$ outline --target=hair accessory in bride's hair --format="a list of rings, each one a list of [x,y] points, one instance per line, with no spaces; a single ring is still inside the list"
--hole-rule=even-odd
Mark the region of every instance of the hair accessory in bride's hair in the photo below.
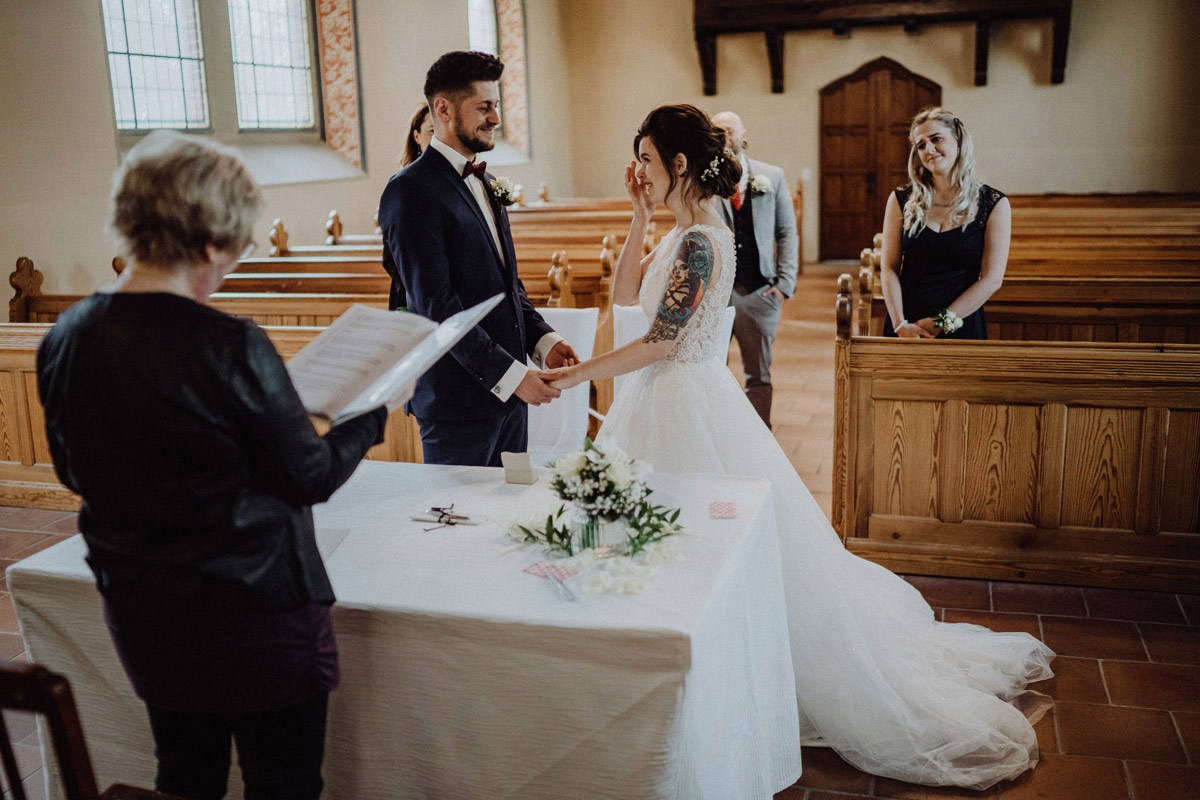
[[[732,160],[735,158],[735,154],[733,152],[730,148],[727,147],[723,149],[723,154],[727,159]]]
[[[719,167],[723,159],[721,155],[717,155],[710,161],[708,166],[701,172],[700,181],[705,182],[711,179],[715,179],[719,173]]]

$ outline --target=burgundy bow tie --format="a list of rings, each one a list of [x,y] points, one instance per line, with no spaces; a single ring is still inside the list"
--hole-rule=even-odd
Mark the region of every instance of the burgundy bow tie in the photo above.
[[[462,176],[465,180],[472,175],[475,175],[482,180],[484,179],[487,165],[487,161],[480,161],[473,164],[468,163],[464,165]]]

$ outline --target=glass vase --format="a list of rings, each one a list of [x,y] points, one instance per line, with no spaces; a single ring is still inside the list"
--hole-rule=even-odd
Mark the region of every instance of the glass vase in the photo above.
[[[576,533],[574,547],[576,552],[589,548],[594,549],[597,556],[603,558],[619,555],[625,551],[627,545],[626,520],[623,516],[611,520],[582,510],[577,510],[574,521]]]

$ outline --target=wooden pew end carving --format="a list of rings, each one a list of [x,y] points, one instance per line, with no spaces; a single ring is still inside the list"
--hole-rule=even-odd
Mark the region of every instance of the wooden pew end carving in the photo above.
[[[852,278],[847,272],[839,276],[837,285],[836,314],[836,338],[840,341],[848,340],[851,335],[852,313],[851,294]]]
[[[32,260],[26,257],[19,257],[16,262],[15,270],[10,276],[9,280],[10,284],[15,290],[14,296],[10,301],[10,322],[29,322],[28,302],[30,297],[40,295],[43,276],[34,266]]]
[[[269,234],[269,239],[271,246],[267,256],[271,257],[279,257],[287,255],[288,251],[288,234],[281,219],[275,219]]]
[[[343,235],[343,225],[336,209],[330,211],[325,227],[327,234],[325,244],[330,245],[337,244],[337,240]]]

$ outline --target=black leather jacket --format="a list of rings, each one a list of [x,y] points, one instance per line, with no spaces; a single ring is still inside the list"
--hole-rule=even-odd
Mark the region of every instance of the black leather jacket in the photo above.
[[[38,381],[52,457],[61,481],[84,498],[79,521],[99,589],[143,590],[149,603],[157,597],[198,600],[232,609],[287,609],[310,603],[330,603],[335,600],[316,545],[310,505],[327,500],[350,476],[369,447],[382,440],[387,411],[382,408],[337,426],[323,437],[313,431],[280,357],[263,331],[253,324],[172,294],[93,294],[63,313],[38,348]]]

